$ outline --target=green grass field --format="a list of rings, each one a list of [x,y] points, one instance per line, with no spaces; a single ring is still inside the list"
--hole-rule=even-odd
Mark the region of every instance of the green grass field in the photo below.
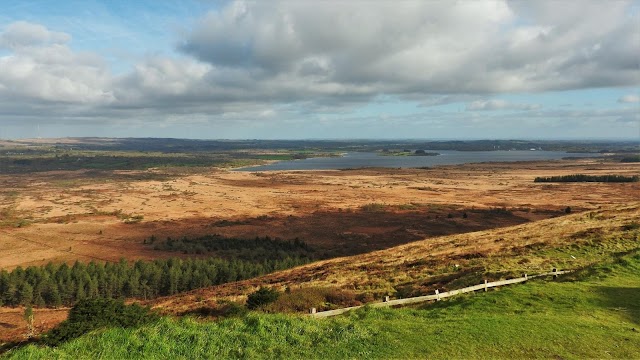
[[[481,292],[415,308],[395,309],[362,309],[340,317],[325,319],[315,319],[299,316],[252,313],[243,317],[214,322],[191,318],[177,319],[165,318],[140,328],[100,330],[53,348],[32,345],[4,354],[14,359],[88,358],[331,358],[563,358],[640,358],[640,251],[636,251],[618,258],[614,263],[595,266],[556,281],[536,280],[486,293]]]

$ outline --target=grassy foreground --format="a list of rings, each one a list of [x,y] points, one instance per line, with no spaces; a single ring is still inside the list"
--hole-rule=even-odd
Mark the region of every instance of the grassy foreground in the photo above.
[[[64,344],[57,348],[40,347],[32,345],[4,354],[14,359],[61,358],[352,358],[638,358],[640,354],[640,252],[636,251],[621,257],[613,264],[599,265],[555,282],[543,280],[460,297],[414,309],[363,309],[338,318],[326,319],[312,319],[298,316],[259,314],[216,322],[204,322],[189,318],[179,319],[163,318],[155,323],[134,329],[108,329],[89,334]]]

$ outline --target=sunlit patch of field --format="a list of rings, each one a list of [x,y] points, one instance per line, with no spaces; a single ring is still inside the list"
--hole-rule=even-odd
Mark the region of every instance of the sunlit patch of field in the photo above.
[[[553,267],[563,269],[578,269],[610,259],[620,253],[640,248],[640,201],[626,205],[608,206],[601,209],[509,227],[433,238],[366,254],[322,261],[250,280],[195,291],[150,302],[159,309],[171,313],[182,313],[204,306],[213,306],[221,299],[240,300],[260,286],[269,286],[282,290],[286,288],[327,287],[372,294],[372,298],[380,298],[385,295],[400,297],[423,295],[432,292],[436,289],[447,290],[460,288],[481,283],[483,279],[495,280],[550,271]]]
[[[342,246],[358,239],[372,242],[370,251],[428,237],[505,226],[562,215],[567,206],[575,212],[612,204],[622,204],[640,198],[640,183],[578,183],[550,184],[532,183],[535,177],[577,173],[634,175],[640,172],[639,164],[610,163],[599,160],[567,160],[561,161],[445,166],[429,169],[362,169],[339,171],[269,172],[240,172],[215,169],[171,168],[142,171],[63,171],[26,174],[0,175],[0,231],[2,251],[13,255],[0,257],[0,267],[10,269],[18,265],[41,264],[50,261],[90,260],[92,256],[116,261],[121,257],[135,259],[165,256],[142,246],[142,240],[150,236],[193,236],[214,233],[230,236],[266,236],[289,238],[298,237],[326,248],[336,244]],[[228,220],[233,225],[222,227],[211,225]],[[472,211],[485,211],[481,217]],[[461,218],[466,211],[469,218]],[[367,250],[361,246],[356,252]]]

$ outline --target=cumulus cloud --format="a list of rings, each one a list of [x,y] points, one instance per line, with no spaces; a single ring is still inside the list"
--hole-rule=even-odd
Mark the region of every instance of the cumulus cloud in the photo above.
[[[499,1],[424,1],[376,2],[355,0],[346,2],[235,1],[201,16],[180,38],[176,45],[179,54],[170,56],[149,55],[123,74],[114,74],[100,55],[73,50],[71,35],[28,22],[11,23],[0,31],[0,113],[4,120],[47,116],[66,121],[111,121],[131,117],[160,121],[183,121],[187,119],[269,119],[313,113],[337,114],[383,96],[418,102],[423,107],[453,103],[467,103],[466,110],[536,110],[540,105],[511,103],[503,100],[472,100],[498,96],[504,93],[629,86],[640,85],[640,32],[637,28],[640,14],[626,1],[606,2],[591,0],[570,2],[544,1],[522,2]]]
[[[640,103],[640,96],[635,94],[628,94],[618,99],[618,102],[623,103]]]
[[[640,80],[637,54],[640,50],[640,34],[636,28],[638,15],[628,16],[625,2],[603,3],[598,1],[568,2],[541,1],[532,3],[481,1],[451,3],[428,1],[376,2],[314,3],[282,1],[274,3],[254,2],[235,2],[220,11],[209,12],[179,46],[182,51],[216,67],[242,69],[255,81],[269,81],[278,77],[278,85],[285,86],[293,80],[304,84],[311,94],[314,87],[324,86],[331,92],[372,94],[488,93],[516,91],[538,91],[638,84]]]
[[[47,44],[63,44],[69,42],[72,37],[67,34],[60,32],[51,31],[39,24],[35,24],[23,21],[19,21],[8,25],[0,35],[0,47],[3,47],[11,49]]]
[[[466,111],[479,111],[510,110],[533,110],[541,108],[541,105],[537,104],[529,104],[513,103],[503,100],[495,99],[490,100],[480,100],[474,101],[470,103],[466,106]]]
[[[43,102],[56,102],[86,104],[96,104],[107,103],[113,100],[110,85],[112,77],[101,57],[94,54],[73,51],[65,43],[72,38],[66,33],[50,31],[41,25],[22,22],[18,22],[9,25],[0,35],[0,44],[12,50],[11,54],[0,57],[0,98],[4,104],[0,111],[17,106],[33,104],[34,106]]]

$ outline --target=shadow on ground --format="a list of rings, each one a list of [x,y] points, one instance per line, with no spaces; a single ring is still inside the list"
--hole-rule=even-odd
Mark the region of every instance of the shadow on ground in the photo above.
[[[601,286],[596,288],[599,294],[604,295],[599,299],[602,301],[601,306],[619,311],[624,314],[624,316],[634,323],[640,325],[640,287],[613,287]]]

